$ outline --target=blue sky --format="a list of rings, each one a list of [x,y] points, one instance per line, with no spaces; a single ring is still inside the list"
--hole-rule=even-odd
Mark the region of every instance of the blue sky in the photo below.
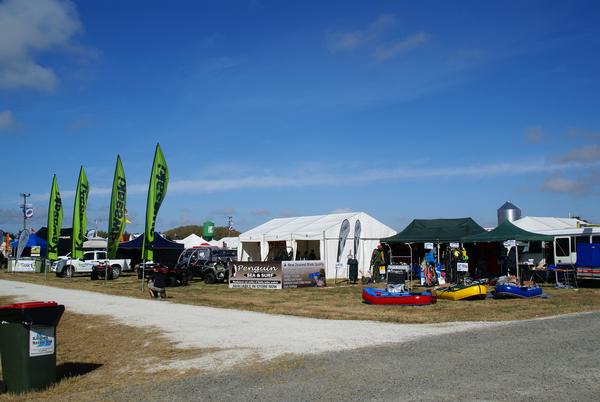
[[[170,168],[170,187],[156,222],[159,230],[211,219],[221,226],[231,214],[236,228],[245,230],[274,217],[329,213],[333,211],[364,211],[399,231],[414,218],[471,217],[484,226],[494,226],[497,208],[508,200],[520,206],[526,216],[563,216],[574,214],[599,223],[600,163],[600,4],[594,1],[438,2],[358,1],[304,2],[250,1],[108,1],[0,0],[0,138],[4,177],[0,194],[0,229],[15,230],[20,226],[19,192],[31,192],[36,215],[29,225],[43,226],[52,176],[56,172],[65,207],[64,226],[70,226],[74,190],[80,165],[84,165],[91,185],[87,222],[105,230],[115,158],[120,153],[129,183],[128,208],[133,221],[129,231],[142,231],[147,185],[155,144],[159,141]]]

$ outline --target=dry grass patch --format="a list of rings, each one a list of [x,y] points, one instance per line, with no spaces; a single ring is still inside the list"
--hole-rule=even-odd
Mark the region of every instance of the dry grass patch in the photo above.
[[[94,400],[102,393],[110,388],[114,389],[147,382],[158,376],[165,376],[160,371],[165,370],[164,365],[172,361],[197,358],[213,350],[187,349],[179,349],[157,331],[147,330],[116,323],[107,317],[74,314],[66,310],[57,328],[57,371],[59,382],[47,390],[20,395],[8,394],[0,394],[0,401],[18,401],[39,399],[74,400]],[[196,368],[183,371],[168,369],[168,378],[176,378],[185,374],[200,373]],[[0,305],[10,304],[13,300],[0,296]]]
[[[361,294],[362,286],[331,286],[327,288],[311,288],[272,290],[244,289],[229,289],[225,284],[209,285],[194,280],[190,286],[171,288],[167,291],[170,302],[246,310],[260,312],[330,319],[371,320],[400,323],[437,323],[457,321],[492,321],[525,319],[577,312],[600,311],[600,288],[582,288],[578,290],[544,287],[544,292],[551,296],[546,299],[530,299],[467,301],[454,302],[440,299],[436,305],[415,307],[397,306],[375,306],[362,303]],[[147,298],[147,294],[140,292],[140,281],[134,275],[124,276],[112,281],[92,281],[87,277],[79,277],[68,280],[49,275],[46,280],[43,274],[20,274],[0,273],[0,279],[10,279],[51,286],[91,291],[132,297]]]

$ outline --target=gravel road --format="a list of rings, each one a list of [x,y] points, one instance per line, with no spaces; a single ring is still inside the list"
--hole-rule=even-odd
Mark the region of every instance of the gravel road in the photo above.
[[[466,332],[433,336],[398,344],[309,356],[263,367],[239,369],[220,374],[200,376],[172,382],[165,381],[142,387],[105,393],[103,397],[111,400],[180,401],[196,400],[227,401],[301,401],[324,400],[347,401],[421,400],[434,401],[446,400],[557,401],[598,401],[600,396],[600,352],[598,346],[598,335],[600,331],[600,313],[588,313],[540,320],[517,322],[494,328],[473,329]]]
[[[17,296],[23,300],[55,300],[65,304],[67,309],[78,313],[107,315],[130,325],[157,328],[182,347],[227,347],[202,359],[165,363],[175,368],[196,367],[208,369],[211,373],[168,382],[163,373],[153,384],[116,390],[102,389],[93,395],[98,400],[186,401],[191,400],[263,400],[267,401],[300,400],[600,400],[600,349],[597,344],[600,331],[600,313],[579,314],[546,319],[499,323],[458,323],[438,325],[409,325],[356,321],[332,321],[183,305],[153,300],[135,299],[0,280],[0,294]]]
[[[219,350],[196,359],[167,362],[163,365],[176,369],[185,369],[191,367],[211,370],[227,368],[250,361],[262,361],[290,354],[295,355],[314,354],[355,349],[365,346],[404,342],[430,335],[455,333],[476,328],[505,325],[501,323],[468,322],[427,325],[417,325],[395,324],[367,321],[333,320],[316,319],[187,305],[156,300],[121,297],[86,291],[71,290],[19,282],[0,280],[0,294],[14,295],[23,300],[54,300],[65,305],[67,310],[88,315],[106,315],[128,325],[158,329],[181,348],[215,348]]]

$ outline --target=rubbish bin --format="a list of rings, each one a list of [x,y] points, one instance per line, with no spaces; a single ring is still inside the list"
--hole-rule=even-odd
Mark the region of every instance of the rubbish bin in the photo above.
[[[348,271],[349,281],[355,284],[357,283],[358,277],[358,263],[357,259],[353,258],[349,258],[347,264],[348,262]]]
[[[32,390],[45,388],[56,381],[56,327],[64,311],[64,305],[59,305],[55,302],[38,302],[19,303],[0,307],[0,350],[4,385],[7,391],[13,393],[20,393]]]

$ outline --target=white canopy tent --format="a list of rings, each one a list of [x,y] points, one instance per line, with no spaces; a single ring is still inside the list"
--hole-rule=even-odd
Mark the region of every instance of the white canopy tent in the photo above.
[[[107,239],[106,239],[99,237],[93,237],[83,242],[83,249],[104,250],[107,248]]]
[[[351,212],[334,214],[273,219],[244,233],[239,236],[238,259],[242,261],[265,261],[269,256],[269,252],[277,248],[284,249],[287,254],[291,252],[293,259],[316,259],[325,261],[327,278],[347,276],[346,262],[349,254],[353,254],[355,221],[360,220],[361,224],[361,230],[360,241],[356,258],[359,263],[359,276],[370,276],[369,267],[372,250],[379,244],[379,239],[395,235],[396,231],[385,225],[364,212]],[[344,273],[336,272],[339,233],[342,222],[346,219],[350,222],[350,231],[339,261],[344,263]]]
[[[591,234],[600,234],[600,227],[592,226],[587,222],[574,218],[537,217],[527,216],[514,221],[513,224],[523,229],[531,232],[555,236]]]
[[[197,235],[193,233],[181,240],[175,240],[175,242],[185,245],[184,246],[185,249],[199,246],[203,244],[207,244],[212,245],[212,244],[200,236]]]
[[[219,247],[223,247],[224,242],[226,246],[229,249],[237,249],[239,246],[240,240],[239,242],[239,237],[224,237],[217,241],[219,243]]]

